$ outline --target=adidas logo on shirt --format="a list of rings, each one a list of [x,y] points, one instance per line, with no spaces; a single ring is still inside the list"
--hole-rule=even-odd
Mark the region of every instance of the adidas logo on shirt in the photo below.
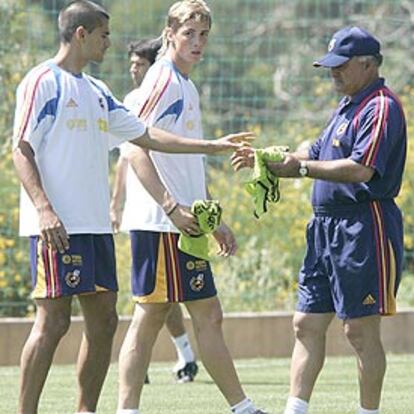
[[[73,108],[78,107],[78,105],[74,100],[72,97],[67,103],[66,106],[68,108]]]
[[[376,303],[376,301],[374,297],[370,294],[368,294],[364,300],[363,303],[363,305],[372,305]]]

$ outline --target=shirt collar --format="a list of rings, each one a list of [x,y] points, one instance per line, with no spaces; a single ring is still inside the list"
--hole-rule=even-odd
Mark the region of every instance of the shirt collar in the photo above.
[[[358,104],[362,102],[364,98],[368,96],[373,92],[378,89],[384,86],[385,82],[384,78],[380,77],[373,82],[368,86],[353,97],[351,98],[347,97],[343,98],[347,100],[347,102],[351,102],[354,104]]]
[[[166,61],[173,70],[183,78],[186,80],[190,79],[189,78],[187,75],[183,74],[169,57],[164,56],[162,59],[162,60]]]

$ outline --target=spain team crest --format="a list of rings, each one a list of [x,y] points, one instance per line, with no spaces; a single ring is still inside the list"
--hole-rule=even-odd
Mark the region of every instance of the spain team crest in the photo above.
[[[204,278],[204,274],[202,273],[201,273],[196,276],[192,277],[190,281],[190,286],[192,290],[196,292],[200,292],[203,288],[205,284]]]

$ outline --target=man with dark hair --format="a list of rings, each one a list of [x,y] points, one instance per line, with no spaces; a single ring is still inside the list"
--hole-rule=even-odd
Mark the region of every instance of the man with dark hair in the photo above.
[[[64,43],[69,43],[71,40],[78,26],[82,26],[90,33],[110,18],[109,14],[100,5],[86,0],[80,1],[73,1],[64,9],[59,14],[58,21],[58,25],[60,40]]]
[[[125,141],[158,151],[212,153],[237,147],[237,142],[250,134],[231,135],[215,141],[206,141],[184,138],[156,128],[148,128],[116,99],[104,83],[82,72],[89,61],[101,62],[110,43],[109,36],[109,15],[94,2],[78,0],[65,7],[59,15],[60,47],[55,57],[33,68],[24,78],[17,90],[13,143],[13,157],[16,169],[23,186],[20,209],[20,234],[30,237],[33,295],[37,308],[34,325],[22,351],[19,414],[37,414],[39,399],[58,343],[69,327],[72,297],[77,294],[86,323],[78,359],[79,413],[94,413],[110,360],[112,341],[117,324],[116,304],[117,286],[113,240],[109,212],[108,153],[111,148]],[[174,208],[174,217],[194,235],[198,230],[196,220],[187,208],[179,206],[171,194],[164,192],[162,207],[168,211]]]
[[[308,150],[287,154],[281,163],[270,162],[267,167],[278,177],[308,177],[314,179],[312,202],[314,215],[307,228],[307,252],[299,274],[297,307],[293,322],[296,337],[291,364],[290,393],[284,414],[307,414],[312,391],[325,360],[326,332],[335,315],[342,320],[344,332],[357,357],[360,405],[357,414],[379,414],[382,387],[386,366],[386,360],[380,333],[381,317],[396,313],[396,296],[402,270],[403,246],[403,225],[401,212],[395,202],[401,186],[406,156],[406,121],[401,103],[379,75],[379,67],[382,61],[379,42],[372,34],[358,27],[346,27],[335,33],[330,41],[327,54],[314,63],[314,67],[326,67],[329,71],[336,91],[344,95],[336,110],[318,139]],[[253,150],[245,149],[233,156],[233,164],[236,169],[253,165]]]
[[[138,180],[123,151],[121,151],[116,168],[110,214],[115,233],[120,229],[122,215],[122,229],[129,232],[131,236],[139,230],[142,224],[142,220],[138,212],[143,207],[141,197],[143,190],[142,184]],[[183,314],[179,303],[174,303],[166,319],[166,325],[176,349],[178,359],[173,369],[173,375],[178,383],[192,382],[198,371],[198,367],[193,350],[184,325]],[[128,55],[130,62],[130,75],[135,88],[127,94],[124,100],[124,106],[133,111],[139,103],[140,97],[140,86],[149,68],[155,61],[162,42],[161,38],[146,39],[130,42],[127,48]],[[125,205],[122,213],[122,207],[125,195]],[[149,384],[148,373],[145,380]]]
[[[146,39],[130,42],[127,47],[128,57],[130,61],[130,72],[135,89],[139,87],[148,69],[155,61],[159,50],[162,44],[161,38],[156,38],[154,39]]]

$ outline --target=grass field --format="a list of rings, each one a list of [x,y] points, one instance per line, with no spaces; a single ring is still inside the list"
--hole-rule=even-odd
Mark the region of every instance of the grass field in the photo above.
[[[150,370],[151,384],[145,386],[141,408],[142,414],[224,414],[230,412],[223,398],[202,367],[195,383],[183,385],[174,385],[170,372],[171,364],[152,363]],[[328,358],[314,392],[311,404],[310,414],[356,414],[358,393],[354,358],[345,358]],[[254,360],[240,360],[236,362],[239,374],[246,391],[260,406],[273,414],[282,414],[288,390],[289,359],[256,359]],[[414,414],[414,355],[388,355],[388,368],[385,382],[381,414]],[[51,371],[40,404],[39,414],[74,414],[76,388],[74,366],[54,366]],[[2,367],[0,371],[0,414],[16,412],[19,371],[17,367]],[[100,401],[98,414],[115,414],[116,408],[117,380],[117,365],[113,364],[110,369]]]

